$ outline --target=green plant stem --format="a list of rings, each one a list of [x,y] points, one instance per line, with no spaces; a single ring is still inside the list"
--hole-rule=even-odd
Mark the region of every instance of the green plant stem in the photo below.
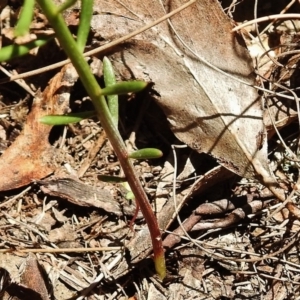
[[[37,0],[48,20],[51,24],[62,47],[72,62],[77,71],[80,78],[95,107],[99,119],[111,143],[123,169],[124,173],[140,207],[148,226],[152,241],[153,247],[155,268],[159,276],[163,279],[166,274],[166,270],[164,254],[162,243],[161,235],[158,224],[149,202],[141,184],[135,173],[133,166],[129,160],[127,151],[124,143],[112,119],[107,105],[104,96],[101,96],[101,89],[96,80],[82,54],[78,48],[76,43],[68,29],[61,15],[56,13],[57,9],[51,0]]]

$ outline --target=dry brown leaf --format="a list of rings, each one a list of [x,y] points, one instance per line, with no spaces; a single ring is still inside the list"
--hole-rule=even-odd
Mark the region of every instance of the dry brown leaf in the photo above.
[[[25,286],[31,289],[39,294],[42,300],[46,300],[50,299],[48,295],[48,291],[45,283],[43,275],[43,271],[40,266],[35,255],[33,253],[29,253],[24,262],[24,268],[23,273],[21,276],[21,283]]]
[[[43,275],[44,271],[41,268],[38,262],[36,257],[33,253],[29,253],[26,258],[19,258],[16,256],[11,255],[7,259],[10,261],[5,264],[7,268],[13,270],[12,265],[16,270],[16,262],[21,262],[20,268],[18,272],[21,272],[20,276],[20,280],[9,280],[7,287],[3,291],[3,298],[0,299],[9,300],[7,299],[22,300],[48,300],[50,299]],[[6,271],[9,277],[9,278],[11,274]]]
[[[270,176],[267,161],[267,153],[263,122],[261,100],[255,89],[248,85],[254,84],[254,77],[251,59],[241,38],[232,32],[232,24],[217,1],[204,0],[193,5],[171,18],[171,25],[165,22],[154,28],[143,36],[137,36],[135,40],[128,43],[119,54],[114,56],[115,64],[123,77],[131,75],[135,77],[153,81],[161,97],[157,100],[167,116],[173,131],[178,138],[199,152],[205,152],[214,156],[224,166],[239,175],[254,178],[258,171]],[[139,24],[148,23],[179,7],[184,1],[175,0],[169,1],[167,7],[163,7],[159,0],[148,1],[136,6],[136,1],[129,0],[117,1],[99,1],[99,6],[104,11],[112,13],[110,23],[107,15],[97,17],[97,24],[101,33],[108,39],[117,35],[108,24],[112,24],[117,27],[122,27],[122,34],[125,29],[121,24],[126,17],[129,27]],[[220,69],[222,73],[204,63],[203,59]],[[257,160],[253,164],[253,156]],[[227,77],[225,73],[234,77]]]
[[[56,153],[54,148],[50,145],[48,140],[50,131],[53,126],[44,125],[38,121],[42,116],[50,114],[61,114],[65,113],[69,103],[69,93],[71,88],[76,81],[78,76],[74,68],[70,65],[66,65],[50,82],[48,86],[43,93],[38,93],[33,102],[31,112],[28,114],[26,122],[20,135],[15,141],[4,153],[0,158],[0,167],[1,173],[6,175],[1,177],[0,184],[0,191],[14,189],[28,184],[34,180],[40,179],[50,174],[55,170],[55,166],[54,162]]]

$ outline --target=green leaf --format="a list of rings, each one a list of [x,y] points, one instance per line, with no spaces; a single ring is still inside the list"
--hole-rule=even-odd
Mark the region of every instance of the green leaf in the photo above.
[[[112,65],[110,61],[107,57],[103,57],[103,70],[104,82],[106,87],[112,86],[116,84],[116,80],[114,70]],[[114,123],[117,129],[118,125],[119,113],[119,109],[118,96],[116,95],[110,95],[108,96],[107,97],[107,103]]]
[[[25,35],[26,34],[29,32],[30,25],[33,18],[34,10],[34,5],[35,1],[33,0],[24,0],[24,3],[21,11],[20,16],[14,31],[14,34],[16,37]]]
[[[142,81],[125,81],[123,82],[119,82],[111,86],[103,88],[101,92],[101,94],[105,96],[110,95],[118,95],[123,94],[140,92],[142,90],[148,85],[146,82]]]
[[[40,118],[39,121],[44,124],[51,125],[67,125],[67,124],[79,122],[84,119],[91,118],[97,115],[95,111],[85,111],[87,112],[73,113],[65,115],[47,115]]]
[[[135,200],[135,197],[132,191],[128,192],[127,192],[125,196],[126,200]]]
[[[127,192],[125,196],[126,200],[135,200],[135,198],[134,194],[131,189],[127,181],[123,183],[122,182],[122,186],[127,190]]]
[[[89,34],[91,21],[93,13],[93,0],[82,0],[81,3],[81,7],[79,24],[77,34],[77,44],[80,51],[83,52],[86,45],[87,39]]]
[[[49,39],[51,38],[47,37],[45,38],[41,38],[23,45],[11,45],[1,48],[0,53],[0,62],[5,62],[13,58],[22,56],[23,55],[28,54],[31,49],[45,45]]]
[[[163,154],[161,150],[154,148],[145,148],[136,151],[130,154],[129,153],[129,158],[138,159],[153,159],[162,157]]]
[[[127,181],[128,180],[124,177],[113,176],[105,175],[98,175],[98,179],[101,181],[112,183],[122,183]]]

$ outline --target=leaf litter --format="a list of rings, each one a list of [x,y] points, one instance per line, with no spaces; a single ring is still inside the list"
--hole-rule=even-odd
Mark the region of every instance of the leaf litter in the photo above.
[[[47,299],[37,285],[31,286],[22,276],[21,265],[29,261],[34,265],[40,264],[47,275],[45,279],[38,279],[39,283],[51,284],[52,288],[47,288],[48,293],[57,299],[84,298],[86,294],[88,299],[126,299],[135,294],[138,299],[155,299],[159,296],[168,299],[175,299],[179,293],[183,298],[194,297],[198,299],[234,298],[271,299],[295,299],[299,293],[298,229],[299,221],[294,219],[289,211],[262,185],[252,178],[240,179],[204,155],[196,154],[190,149],[178,150],[179,170],[183,170],[185,162],[194,155],[200,163],[186,180],[182,175],[176,185],[177,207],[182,207],[179,218],[190,224],[190,238],[186,237],[184,231],[180,232],[180,239],[170,244],[166,242],[171,235],[167,236],[165,243],[170,248],[166,253],[169,265],[169,282],[163,284],[154,276],[152,267],[145,263],[152,247],[142,220],[137,220],[133,232],[129,229],[130,213],[121,215],[122,207],[117,199],[124,200],[124,191],[120,186],[108,184],[104,186],[97,181],[97,174],[119,175],[120,168],[108,142],[90,163],[90,167],[80,176],[81,184],[95,188],[94,192],[103,190],[106,197],[119,209],[103,210],[97,206],[96,199],[89,197],[90,207],[79,207],[82,198],[62,190],[48,191],[44,188],[63,181],[75,183],[80,181],[76,177],[83,161],[99,135],[98,124],[92,119],[69,127],[65,136],[56,141],[62,152],[48,143],[49,129],[41,141],[41,145],[47,145],[50,153],[55,152],[62,161],[43,174],[35,174],[18,186],[23,188],[29,184],[31,189],[4,192],[2,187],[3,201],[1,205],[1,249],[12,253],[0,253],[0,266],[9,273],[8,287],[1,288],[7,295],[12,286],[27,289],[19,298],[35,293],[36,299]],[[134,164],[154,205],[157,186],[167,177],[166,183],[159,185],[161,195],[166,195],[166,203],[156,211],[161,229],[175,230],[182,228],[174,218],[176,214],[172,200],[172,181],[167,170],[162,168],[166,159],[174,165],[168,154],[160,162],[151,161]],[[153,143],[168,153],[171,144],[178,143],[158,116],[159,108],[151,101],[151,107],[145,112],[136,134],[135,144],[140,148]],[[276,137],[269,141],[269,148],[273,149],[270,166],[280,180],[280,186],[288,196],[297,180],[297,169],[276,144]],[[267,97],[266,100],[287,107],[287,113],[275,120],[287,119],[281,132],[288,145],[298,144],[289,136],[293,129],[293,118],[297,118],[297,108],[293,106],[293,101],[283,101],[278,97],[286,91],[281,86],[267,87],[277,93],[276,97]],[[171,59],[157,50],[157,39],[153,45],[138,38],[127,45],[128,53],[137,48],[141,55],[128,60],[130,69],[134,70],[143,61],[146,48],[163,63],[166,59],[176,71],[181,72]],[[121,113],[123,136],[129,138],[131,131],[136,129],[134,122],[146,95],[122,104]],[[76,249],[121,246],[126,244],[130,259],[121,258],[122,250],[117,251],[76,253]],[[291,90],[295,88],[296,74],[282,78],[282,73],[274,66],[272,82],[277,82]],[[41,253],[24,255],[23,250],[61,247],[75,251],[67,254]],[[256,138],[261,129],[256,130],[252,138],[248,135],[250,126],[247,120],[245,129],[251,148],[267,150]],[[164,97],[161,79],[165,74],[159,73],[159,77],[152,79],[158,92]],[[88,105],[88,100],[71,100],[70,106],[82,108]],[[176,92],[187,93],[179,87],[190,86],[190,79],[178,83]],[[179,127],[178,138],[186,142],[186,132]],[[127,8],[134,2],[126,1],[120,14],[128,14]],[[129,73],[116,63],[121,77],[127,77]],[[144,67],[135,76],[144,79],[148,69]],[[240,169],[254,177],[246,165],[238,164]],[[167,117],[176,111],[170,104],[162,104],[168,106]],[[21,154],[25,148],[11,143]],[[24,126],[34,124],[28,115]],[[113,8],[120,10],[119,2],[112,2]],[[136,12],[135,20],[142,24],[139,18],[141,10]],[[1,126],[12,121],[7,115]],[[88,137],[91,144],[85,147],[83,141]],[[54,176],[49,179],[40,180],[53,172]],[[298,60],[289,63],[287,68],[292,68]],[[42,153],[37,146],[33,154]],[[148,22],[157,12],[145,18]],[[279,154],[283,156],[277,160],[273,158]],[[175,117],[177,127],[181,120]],[[274,116],[283,111],[278,108]],[[171,42],[166,39],[158,44]],[[14,181],[8,180],[10,188]],[[170,66],[162,64],[168,71]],[[288,115],[292,108],[293,116]],[[258,119],[262,122],[262,113]],[[35,162],[40,167],[38,158]],[[238,220],[237,224],[230,219]],[[23,164],[21,160],[16,166]],[[34,131],[37,141],[38,134]]]

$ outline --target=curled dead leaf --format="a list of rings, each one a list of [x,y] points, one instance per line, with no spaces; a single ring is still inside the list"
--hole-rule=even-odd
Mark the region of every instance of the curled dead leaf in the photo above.
[[[0,184],[0,191],[8,190],[20,187],[28,184],[34,180],[37,180],[47,176],[55,170],[55,164],[54,164],[56,153],[55,149],[50,145],[48,139],[52,126],[44,125],[38,121],[42,116],[50,114],[61,114],[65,113],[69,103],[69,93],[71,88],[76,81],[78,77],[77,73],[72,65],[66,65],[50,82],[48,86],[43,93],[38,92],[33,102],[31,110],[27,117],[26,122],[22,131],[15,141],[3,154],[0,158],[0,167],[1,173],[6,175],[1,177]]]

